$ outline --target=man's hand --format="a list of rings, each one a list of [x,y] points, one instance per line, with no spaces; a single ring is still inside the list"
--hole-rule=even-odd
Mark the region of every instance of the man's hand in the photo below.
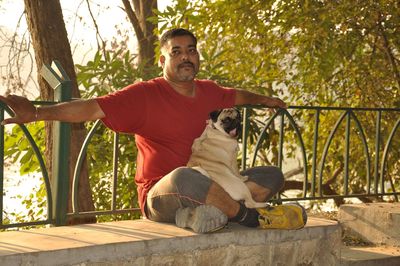
[[[267,101],[266,105],[271,108],[281,108],[286,109],[287,107],[286,103],[279,98],[275,97],[269,97],[269,99]]]
[[[15,95],[9,95],[5,97],[0,95],[0,101],[4,102],[6,104],[11,108],[14,113],[14,116],[3,121],[0,123],[3,125],[14,123],[21,124],[30,122],[38,120],[37,119],[37,111],[35,107],[29,100],[24,97],[19,96]]]

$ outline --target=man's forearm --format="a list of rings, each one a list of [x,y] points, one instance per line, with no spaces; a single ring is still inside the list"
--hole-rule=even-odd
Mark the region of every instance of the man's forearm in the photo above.
[[[62,103],[54,105],[38,107],[36,111],[36,120],[54,120],[68,122],[80,122],[96,120],[104,117],[104,113],[103,113],[96,100],[92,99],[88,100],[77,100],[65,103]]]
[[[43,120],[55,120],[67,122],[81,122],[99,119],[104,117],[105,115],[95,99],[85,100],[79,100],[48,106],[36,107],[26,98],[21,96],[13,95],[4,96],[0,95],[0,100],[11,108],[15,115],[0,122],[3,125],[17,123],[15,124],[20,124]]]
[[[236,99],[235,104],[238,105],[248,104],[255,105],[259,104],[264,105],[268,107],[275,108],[286,108],[286,104],[281,100],[278,98],[271,97],[254,93],[248,91],[237,89],[236,92]]]

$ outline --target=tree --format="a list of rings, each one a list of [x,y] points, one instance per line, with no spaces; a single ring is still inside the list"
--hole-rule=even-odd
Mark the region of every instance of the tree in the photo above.
[[[73,83],[73,98],[79,98],[80,94],[69,43],[59,1],[53,1],[49,3],[41,1],[25,1],[26,14],[35,54],[36,64],[39,70],[43,64],[48,64],[54,59],[59,60]],[[128,1],[123,1],[127,16],[130,20],[135,31],[139,46],[138,55],[130,56],[129,52],[123,56],[121,63],[124,69],[117,69],[118,73],[117,78],[113,78],[111,86],[120,88],[133,82],[137,79],[147,79],[158,74],[159,70],[155,64],[155,42],[157,38],[155,26],[146,19],[155,16],[154,12],[157,8],[157,1],[141,1],[133,0],[132,4]],[[89,185],[86,161],[83,165],[80,177],[79,194],[80,211],[93,210],[92,192]],[[70,165],[71,178],[78,153],[86,131],[83,124],[73,124]],[[38,165],[27,158],[34,156],[29,151],[22,156],[20,150],[26,142],[21,142],[16,150],[14,146],[7,152],[7,156],[14,154],[19,157],[23,166],[20,173],[28,173],[37,170]],[[49,173],[51,171],[51,156],[52,130],[51,123],[46,123],[46,154]],[[52,90],[39,74],[38,76],[41,98],[45,100],[52,100],[53,96]],[[105,43],[102,39],[96,20],[91,10],[90,2],[86,1],[90,14],[96,30],[96,36],[100,38],[102,42],[98,47],[106,58],[110,53],[105,50]],[[120,53],[118,51],[113,58],[107,57],[113,61],[106,60],[106,65],[98,66],[99,70],[103,67],[115,68]],[[91,175],[90,180],[91,185],[97,189],[100,170],[96,169]],[[132,190],[133,180],[129,180],[132,184],[123,183],[122,188],[125,192],[130,189]],[[8,144],[14,142],[21,132],[17,130],[16,135],[9,138]],[[94,91],[85,91],[84,96],[91,97],[98,95]],[[102,72],[91,69],[98,78],[102,79]],[[132,203],[125,194],[123,205]],[[127,80],[121,73],[128,69],[131,71],[127,75]],[[105,159],[103,166],[95,165],[100,169],[112,160]],[[68,200],[68,211],[71,211],[71,201]],[[110,90],[102,90],[100,95],[110,92]],[[113,43],[112,48],[119,49]],[[96,160],[89,162],[93,166]],[[36,132],[36,127],[29,127]],[[101,198],[100,202],[108,201]],[[104,199],[105,195],[98,195]],[[103,175],[101,183],[105,180]],[[79,221],[74,219],[73,223]],[[40,206],[43,206],[43,199]],[[86,76],[85,72],[81,76]],[[130,169],[127,173],[132,173]],[[93,221],[90,217],[88,221]]]
[[[72,82],[72,97],[76,98],[80,98],[72,56],[59,0],[48,1],[44,0],[33,1],[25,0],[25,11],[34,50],[37,68],[39,69],[45,64],[49,64],[56,59],[60,62]],[[72,180],[72,175],[74,172],[75,163],[86,132],[83,124],[72,124],[70,154],[69,164],[70,174],[70,180]],[[93,201],[91,197],[91,192],[88,181],[88,175],[86,163],[81,172],[79,200],[82,211],[86,211],[93,210]],[[48,169],[51,173],[52,143],[52,123],[46,123],[46,153]],[[38,81],[40,89],[40,95],[43,100],[53,100],[53,90],[38,73]],[[68,211],[72,211],[71,202],[69,199]],[[71,199],[71,189],[68,198]],[[94,219],[89,218],[90,222]],[[72,186],[72,181],[69,185]]]
[[[133,8],[129,0],[122,0],[126,13],[134,29],[138,43],[138,65],[143,66],[144,70],[148,67],[153,67],[155,60],[155,43],[157,39],[157,35],[155,35],[156,24],[151,23],[147,18],[154,17],[154,10],[157,10],[157,0],[132,0]]]

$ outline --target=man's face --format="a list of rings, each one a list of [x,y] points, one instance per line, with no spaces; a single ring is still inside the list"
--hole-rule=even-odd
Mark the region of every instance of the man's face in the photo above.
[[[178,82],[187,81],[192,81],[195,77],[199,70],[199,55],[195,44],[193,39],[189,36],[178,36],[171,39],[165,44],[161,51],[160,62],[163,68],[164,76],[168,79],[172,81]]]

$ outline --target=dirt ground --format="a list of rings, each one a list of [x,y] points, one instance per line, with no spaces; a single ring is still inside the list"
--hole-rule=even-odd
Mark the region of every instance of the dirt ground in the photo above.
[[[364,240],[360,237],[347,230],[343,230],[342,233],[342,241],[345,246],[374,246],[373,244]],[[336,211],[328,212],[324,212],[318,211],[320,212],[310,212],[308,213],[309,217],[312,217],[323,218],[331,220],[338,221],[338,212]]]

